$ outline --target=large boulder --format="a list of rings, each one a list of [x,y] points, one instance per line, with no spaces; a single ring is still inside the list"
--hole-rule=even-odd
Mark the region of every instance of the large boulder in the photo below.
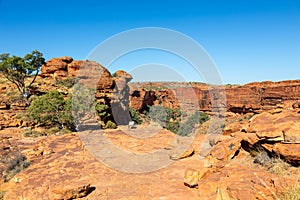
[[[85,62],[81,60],[76,60],[74,61],[69,64],[68,65],[68,75],[71,76],[76,76],[77,72],[83,64]]]
[[[53,58],[48,61],[42,66],[41,71],[41,76],[44,77],[67,77],[68,75],[67,70],[68,62],[69,60],[65,58],[67,57],[64,57],[60,58]]]

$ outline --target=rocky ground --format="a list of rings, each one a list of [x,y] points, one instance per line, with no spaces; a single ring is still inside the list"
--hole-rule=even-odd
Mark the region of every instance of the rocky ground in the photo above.
[[[128,131],[126,127],[120,127],[116,130],[106,130],[100,134],[119,149],[137,154],[148,155],[161,150],[170,162],[164,163],[157,169],[151,168],[157,160],[151,157],[145,162],[139,163],[145,173],[131,173],[119,171],[129,166],[134,166],[129,163],[130,158],[108,151],[102,151],[105,146],[101,139],[91,138],[92,131],[55,136],[33,138],[21,136],[20,129],[6,129],[1,131],[1,156],[12,155],[19,150],[30,162],[30,166],[7,182],[2,182],[0,189],[5,192],[4,199],[75,199],[81,197],[85,199],[238,199],[282,199],[282,194],[290,190],[296,186],[300,177],[299,168],[300,160],[299,125],[300,117],[299,110],[294,109],[272,112],[265,112],[254,116],[250,119],[246,119],[242,116],[227,121],[222,135],[207,135],[199,133],[206,131],[212,121],[208,122],[198,129],[198,132],[189,147],[184,149],[177,148],[182,140],[170,132],[152,125],[138,126],[134,129]],[[93,149],[106,154],[105,158],[113,161],[118,166],[111,166],[108,161],[100,160]],[[208,150],[206,156],[200,155],[207,142],[214,146]],[[84,137],[88,137],[90,142]]]
[[[173,162],[168,166],[158,170],[137,174],[118,171],[103,164],[99,161],[88,151],[82,143],[78,134],[69,134],[61,136],[53,136],[35,139],[31,138],[19,138],[16,144],[24,155],[30,159],[31,165],[8,182],[1,185],[1,190],[6,191],[4,199],[72,199],[81,196],[86,196],[82,199],[168,199],[197,198],[197,192],[189,187],[184,186],[183,177],[185,166],[198,166],[198,160],[197,156],[188,158]],[[144,139],[139,141],[135,138],[131,138],[120,130],[112,130],[104,133],[113,143],[121,148],[142,153],[154,151],[157,149],[167,147],[171,143],[170,138],[174,137],[173,133],[163,130],[159,131],[156,135],[146,141]],[[196,138],[195,142],[201,143],[202,136]],[[145,131],[145,128],[138,127],[135,131]],[[122,162],[122,158],[118,158],[119,162]],[[11,144],[5,148],[11,148]]]

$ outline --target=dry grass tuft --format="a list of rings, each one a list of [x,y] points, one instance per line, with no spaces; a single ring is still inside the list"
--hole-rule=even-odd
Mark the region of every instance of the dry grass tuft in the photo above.
[[[272,158],[269,164],[268,171],[271,173],[279,175],[287,175],[289,174],[289,170],[292,166],[281,159],[279,158]]]
[[[300,185],[298,184],[296,185],[291,189],[286,192],[287,193],[282,194],[281,198],[279,199],[284,200],[299,200],[300,198]]]
[[[1,190],[0,191],[0,200],[3,200],[4,198],[5,192]]]

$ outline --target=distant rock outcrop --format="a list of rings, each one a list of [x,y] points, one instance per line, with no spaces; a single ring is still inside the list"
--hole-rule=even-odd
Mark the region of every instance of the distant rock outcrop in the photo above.
[[[226,105],[226,110],[230,112],[243,114],[248,113],[258,113],[267,110],[286,108],[298,108],[300,103],[294,103],[300,100],[300,80],[291,80],[287,81],[275,82],[268,81],[259,83],[257,82],[244,85],[234,85],[218,86],[211,88],[209,85],[201,83],[130,83],[131,92],[131,106],[140,111],[146,105],[151,105],[161,103],[167,107],[175,108],[179,107],[186,111],[191,111],[200,110],[206,112],[211,112],[213,108],[222,108]],[[219,101],[218,103],[213,105],[211,101]],[[226,98],[224,98],[223,94],[226,94]]]

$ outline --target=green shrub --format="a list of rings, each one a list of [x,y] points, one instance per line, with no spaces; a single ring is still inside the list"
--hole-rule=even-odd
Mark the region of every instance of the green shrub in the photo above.
[[[47,134],[43,133],[42,133],[38,131],[31,130],[27,130],[23,132],[23,136],[26,137],[35,137],[44,136]]]
[[[164,107],[161,105],[157,105],[153,106],[148,106],[148,109],[149,111],[145,113],[151,120],[160,124],[163,126],[167,126],[164,124],[173,121],[180,121],[181,119],[182,112],[181,111],[179,108],[175,109]]]
[[[158,123],[163,126],[164,126],[164,125],[168,120],[168,115],[166,109],[161,105],[156,105],[154,106],[150,106],[149,109],[150,107],[148,114],[149,118],[153,121]]]
[[[74,77],[66,77],[68,78],[61,79],[57,79],[55,80],[55,84],[58,85],[63,86],[69,88],[73,87],[76,81],[76,78]]]
[[[26,130],[23,132],[23,136],[26,137],[38,137],[43,136],[56,135],[60,135],[67,134],[71,132],[71,130],[64,128],[62,128],[62,129],[56,126],[52,126],[54,127],[48,128],[44,131],[42,132],[34,130]]]
[[[3,173],[4,176],[3,177],[5,182],[7,182],[17,174],[22,171],[30,165],[30,162],[22,155],[17,155],[15,158],[10,161],[8,167]]]
[[[71,111],[71,99],[65,100],[63,95],[56,91],[50,91],[50,92],[34,100],[31,104],[28,109],[29,114],[29,118],[35,122],[50,127],[57,125],[61,127],[67,126],[68,128],[73,129],[74,125],[73,117]]]
[[[70,104],[72,108],[72,113],[74,117],[74,120],[78,125],[82,119],[90,118],[90,115],[94,112],[95,106],[95,89],[87,87],[79,83],[74,85],[72,95],[69,99],[70,99]]]
[[[166,129],[171,131],[175,133],[177,133],[179,128],[180,124],[178,121],[174,121],[172,122],[168,122],[166,125]]]
[[[209,120],[209,116],[206,114],[202,112],[198,111],[196,111],[192,116],[188,118],[188,120],[183,123],[181,123],[179,128],[177,134],[183,136],[187,136],[191,134],[193,130],[196,126],[196,125],[201,124]]]
[[[107,129],[113,129],[117,128],[117,125],[113,122],[109,120],[106,124],[105,127]]]
[[[111,112],[111,108],[107,105],[101,103],[97,103],[95,106],[95,111],[96,109],[97,114],[104,123],[107,123],[111,118],[112,117]]]
[[[45,129],[45,134],[49,136],[50,135],[62,135],[67,134],[72,132],[70,130],[66,128],[62,128],[62,129],[56,126],[50,128],[46,130]]]
[[[224,129],[226,125],[223,123],[220,125],[221,130],[222,129],[223,130]]]
[[[142,118],[140,114],[137,110],[133,108],[129,108],[130,115],[133,122],[134,120],[135,124],[141,124],[143,122]]]

